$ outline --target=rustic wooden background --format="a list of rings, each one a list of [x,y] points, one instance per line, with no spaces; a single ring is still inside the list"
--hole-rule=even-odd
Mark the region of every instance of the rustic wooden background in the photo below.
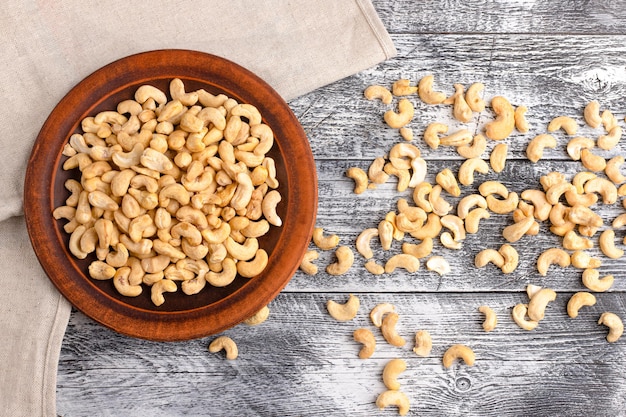
[[[583,289],[580,269],[552,267],[546,278],[536,273],[535,260],[542,250],[560,243],[543,224],[540,236],[526,237],[514,245],[520,253],[520,266],[508,276],[493,267],[478,270],[472,266],[475,253],[484,248],[502,245],[501,229],[511,221],[510,215],[492,215],[477,235],[468,235],[460,252],[436,245],[433,253],[445,256],[453,266],[451,274],[441,277],[423,268],[413,275],[401,270],[389,275],[373,276],[364,269],[364,259],[358,255],[348,274],[334,277],[323,272],[334,254],[321,251],[317,262],[322,272],[310,277],[298,271],[286,289],[270,304],[271,316],[256,328],[242,325],[224,332],[239,344],[239,358],[233,362],[206,350],[213,337],[182,343],[155,343],[124,337],[105,329],[76,311],[72,315],[62,348],[58,374],[58,413],[63,416],[286,416],[397,415],[395,407],[380,412],[375,405],[376,396],[385,389],[380,375],[387,360],[402,357],[409,366],[399,379],[412,404],[409,415],[488,416],[550,415],[571,416],[626,416],[626,337],[611,345],[605,341],[606,328],[595,324],[602,311],[613,311],[626,319],[626,271],[623,260],[602,259],[601,273],[616,276],[611,291],[597,295],[597,305],[583,309],[578,319],[570,319],[564,309],[570,294]],[[544,133],[551,118],[564,114],[579,119],[580,133],[596,138],[599,132],[583,126],[582,111],[588,101],[598,98],[603,108],[610,109],[624,127],[626,83],[626,10],[618,1],[373,0],[399,52],[396,58],[289,102],[307,132],[317,164],[319,179],[319,225],[352,247],[360,230],[374,226],[409,192],[397,193],[394,180],[358,196],[352,193],[353,182],[343,174],[351,166],[365,167],[403,139],[381,120],[387,106],[363,99],[363,90],[370,84],[390,85],[400,77],[416,81],[430,72],[439,88],[451,95],[454,83],[484,82],[486,98],[503,94],[515,105],[527,105],[531,131],[525,135],[516,133],[506,140],[511,153],[504,173],[479,176],[477,182],[496,178],[515,191],[538,187],[540,176],[555,169],[570,175],[582,169],[581,163],[571,161],[565,151],[566,135],[557,132],[559,147],[545,152],[546,159],[532,165],[523,155],[527,142],[538,133]],[[382,301],[395,304],[400,315],[399,331],[409,341],[402,349],[388,345],[377,332],[378,349],[371,359],[361,360],[351,333],[360,326],[376,330],[369,321],[368,310]],[[416,142],[429,164],[429,182],[444,166],[456,170],[462,161],[452,149],[429,150],[420,137],[429,122],[441,120],[455,126],[449,106],[426,106],[414,97],[417,113],[412,123]],[[537,329],[529,333],[514,325],[510,315],[513,305],[527,300],[525,288],[528,283],[554,288],[559,294]],[[326,313],[326,300],[344,301],[350,292],[359,296],[362,307],[354,321],[338,323]],[[446,370],[440,361],[444,350],[453,343],[465,343],[476,351],[476,366],[456,365]],[[412,352],[414,333],[426,328],[434,338],[431,356],[421,359]],[[492,333],[483,332],[477,306],[489,304],[499,316],[499,325]],[[599,207],[606,224],[623,211],[621,200],[613,207]],[[491,116],[489,109],[466,125],[477,132]],[[379,262],[400,251],[397,241],[388,253],[375,246]],[[603,156],[625,155],[624,141]],[[477,189],[464,186],[463,196]],[[616,234],[622,247],[623,229]],[[601,257],[597,246],[589,252]]]

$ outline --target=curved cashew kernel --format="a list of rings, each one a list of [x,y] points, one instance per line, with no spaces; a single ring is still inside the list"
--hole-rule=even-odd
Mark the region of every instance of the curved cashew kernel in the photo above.
[[[491,168],[495,171],[493,172],[499,173],[503,171],[506,163],[508,149],[508,145],[505,143],[500,143],[495,146],[492,151],[490,155],[490,162]]]
[[[449,135],[445,136],[439,138],[440,145],[445,146],[451,146],[456,147],[466,145],[472,142],[473,138],[472,134],[466,129],[461,129]]]
[[[414,107],[412,103],[407,99],[403,98],[398,103],[398,110],[397,114],[394,110],[389,110],[384,113],[384,120],[390,127],[395,128],[399,128],[403,127],[409,123],[412,119],[414,115]]]
[[[569,183],[565,182],[554,184],[549,187],[545,193],[545,198],[549,204],[554,205],[558,203],[562,195],[563,195],[569,191],[575,192],[575,186]]]
[[[417,207],[421,208],[427,213],[432,212],[432,206],[428,200],[427,196],[432,192],[432,185],[427,182],[423,182],[415,186],[412,195],[413,200]]]
[[[437,92],[433,91],[434,75],[427,75],[420,79],[418,86],[418,94],[421,100],[427,104],[441,104],[446,99],[446,95],[442,92]]]
[[[230,338],[226,336],[220,336],[213,340],[210,344],[208,348],[210,353],[216,353],[222,350],[224,350],[226,354],[226,359],[231,360],[235,360],[238,356],[238,349],[236,343]]]
[[[375,350],[376,346],[376,342],[375,338],[373,334],[369,329],[363,328],[359,328],[353,332],[353,339],[357,342],[363,344],[360,350],[358,355],[360,359],[365,359],[370,358],[373,354]]]
[[[484,83],[477,82],[470,85],[467,90],[465,94],[465,100],[470,109],[475,112],[482,112],[485,108],[485,103],[481,96],[480,97],[480,92],[484,90]]]
[[[401,386],[397,379],[399,375],[406,370],[407,366],[406,362],[404,360],[395,358],[389,361],[385,366],[383,372],[382,378],[385,385],[389,390],[399,390]]]
[[[623,333],[624,328],[623,323],[620,317],[613,313],[609,312],[604,312],[600,317],[598,324],[600,325],[604,325],[609,328],[609,332],[605,339],[610,343],[614,343],[620,338]]]
[[[613,149],[619,142],[621,138],[622,134],[622,128],[617,125],[610,129],[609,133],[605,135],[601,135],[597,140],[597,146],[602,149],[607,150]]]
[[[389,220],[383,219],[379,224],[377,228],[380,242],[383,250],[390,250],[391,246],[393,240],[394,226]]]
[[[177,286],[175,282],[169,279],[165,278],[158,281],[152,285],[151,290],[151,299],[153,303],[157,306],[162,305],[165,301],[163,294],[165,292],[176,292]]]
[[[385,264],[385,273],[389,274],[394,272],[396,268],[401,268],[405,269],[408,273],[413,273],[419,270],[420,264],[419,259],[409,254],[403,253],[392,256]]]
[[[385,340],[390,344],[394,346],[402,346],[406,343],[405,339],[398,334],[396,330],[396,325],[399,318],[398,314],[394,312],[390,312],[383,317],[381,326],[380,326],[382,334]]]
[[[354,261],[354,255],[350,247],[346,246],[339,246],[335,252],[335,255],[337,259],[337,262],[330,264],[326,267],[326,273],[333,275],[340,275],[344,274],[349,270],[352,265]]]
[[[479,194],[470,194],[462,198],[457,205],[457,214],[460,219],[465,219],[472,209],[477,206],[481,208],[486,209],[487,207],[487,203],[484,197]]]
[[[523,191],[520,196],[523,200],[527,200],[531,202],[534,207],[532,214],[535,218],[541,221],[547,220],[549,218],[552,208],[552,204],[548,202],[546,195],[543,191],[534,189],[529,189]]]
[[[550,248],[541,253],[537,260],[537,268],[541,276],[546,276],[550,265],[557,264],[564,268],[568,267],[571,263],[571,259],[569,254],[562,249],[558,248]]]
[[[461,192],[456,179],[452,172],[449,168],[445,168],[436,175],[436,183],[438,184],[445,190],[450,194],[456,197],[460,196]]]
[[[366,88],[364,92],[364,97],[368,100],[380,99],[383,104],[391,104],[393,98],[392,93],[389,89],[379,85],[371,85]]]
[[[473,366],[475,359],[475,355],[472,349],[465,345],[459,344],[454,344],[447,349],[443,356],[443,360],[442,360],[444,368],[450,368],[455,360],[462,359],[467,366]]]
[[[441,195],[443,188],[439,185],[435,185],[429,195],[429,202],[433,209],[433,213],[439,216],[444,216],[448,214],[452,209],[452,205],[445,200]]]
[[[432,349],[432,340],[430,335],[428,331],[424,330],[416,331],[415,340],[415,346],[413,349],[414,353],[420,356],[425,357],[429,355]]]
[[[480,219],[486,219],[490,218],[490,214],[485,208],[479,207],[470,211],[464,219],[465,229],[467,233],[474,234],[478,232],[479,225]]]
[[[586,122],[590,127],[595,128],[599,127],[602,122],[602,119],[599,112],[599,103],[596,99],[591,101],[585,106],[584,113],[584,118]]]
[[[412,159],[410,163],[412,171],[413,171],[409,180],[408,187],[415,187],[419,184],[423,182],[426,176],[427,172],[427,164],[425,160],[421,157],[417,157]]]
[[[364,192],[368,187],[368,177],[364,170],[360,168],[356,167],[350,167],[346,172],[346,177],[353,179],[355,183],[354,190],[354,194],[360,194]]]
[[[312,260],[318,259],[319,255],[317,251],[311,250],[306,252],[304,256],[300,265],[300,269],[305,273],[309,275],[315,275],[318,271],[318,267],[312,263]]]
[[[487,137],[493,140],[502,140],[509,136],[512,132],[515,125],[514,114],[514,110],[513,108],[507,99],[501,96],[492,97],[491,106],[496,116],[495,120],[486,124],[485,129],[485,133]]]
[[[485,266],[490,263],[501,269],[504,264],[505,260],[503,255],[498,251],[494,249],[484,249],[478,253],[475,257],[474,263],[477,268],[481,268]]]
[[[408,127],[404,127],[400,128],[400,134],[403,139],[407,141],[412,141],[414,137],[414,134],[412,129]]]
[[[392,87],[392,91],[393,95],[397,96],[401,96],[413,94],[417,92],[418,88],[417,86],[410,86],[410,80],[406,79],[399,79],[393,83]]]
[[[506,214],[512,212],[518,206],[519,200],[518,194],[515,192],[510,192],[508,196],[503,200],[498,199],[494,195],[490,195],[486,196],[486,200],[488,208],[493,212],[499,214]]]
[[[616,217],[613,221],[611,225],[612,225],[613,229],[618,229],[623,227],[626,226],[626,213],[622,213],[622,214]]]
[[[545,148],[555,148],[557,144],[555,137],[549,134],[539,134],[532,139],[527,146],[526,151],[526,155],[529,160],[534,163],[540,160],[543,156],[543,152]]]
[[[598,172],[603,171],[606,167],[606,160],[602,156],[593,154],[590,149],[581,149],[581,160],[584,167],[589,170],[594,172]]]
[[[398,414],[402,416],[407,414],[410,408],[410,403],[409,399],[406,394],[400,391],[396,390],[387,390],[378,395],[376,402],[377,407],[381,410],[392,405],[398,407]]]
[[[528,306],[520,303],[515,306],[512,311],[512,315],[513,319],[518,326],[523,329],[529,331],[534,330],[538,326],[539,322],[532,320],[526,320],[526,315],[528,310]]]
[[[229,255],[236,260],[241,261],[247,261],[255,257],[259,248],[258,240],[255,238],[247,238],[242,245],[229,236],[223,243]]]
[[[486,140],[483,135],[477,134],[472,139],[471,145],[467,144],[456,147],[456,150],[458,154],[467,159],[481,156],[484,152],[486,148]]]
[[[443,232],[440,236],[440,241],[445,248],[457,250],[461,249],[463,245],[462,242],[454,240],[453,236],[448,232]]]
[[[439,215],[435,213],[429,213],[428,215],[427,222],[419,229],[413,232],[410,232],[411,236],[419,240],[425,240],[428,238],[434,238],[438,235],[442,228]]]
[[[314,244],[320,249],[323,250],[329,250],[334,248],[338,245],[340,240],[338,235],[334,234],[328,236],[324,236],[324,229],[320,227],[313,229],[312,239]]]
[[[595,305],[596,301],[596,297],[592,294],[588,292],[578,292],[573,294],[568,302],[567,307],[567,314],[572,318],[576,318],[580,309],[584,306],[591,306]]]
[[[378,236],[378,228],[369,228],[362,231],[359,235],[356,240],[356,248],[359,253],[366,259],[371,259],[373,256],[373,252],[370,246],[370,242],[372,238]]]
[[[270,312],[270,310],[268,306],[267,305],[263,307],[259,311],[252,316],[242,322],[247,325],[252,326],[258,325],[266,321],[269,316]]]
[[[574,138],[569,141],[566,148],[569,156],[574,160],[581,160],[581,153],[582,149],[590,149],[595,147],[595,143],[592,139],[585,137],[580,136]]]
[[[395,306],[389,303],[380,303],[375,306],[370,312],[370,318],[373,324],[377,327],[382,327],[382,321],[386,314],[390,313],[395,312]]]
[[[611,111],[607,109],[602,112],[601,117],[602,123],[604,127],[607,132],[611,130],[613,127],[617,126],[617,118],[613,115]]]
[[[89,266],[88,271],[90,276],[95,279],[100,280],[106,280],[110,279],[114,277],[116,273],[116,269],[103,261],[98,260],[92,262]]]
[[[134,96],[136,101],[141,104],[146,103],[151,97],[154,101],[159,104],[164,104],[167,102],[167,98],[164,92],[157,88],[153,86],[149,85],[141,85],[136,91]]]
[[[358,297],[350,294],[348,300],[344,304],[340,304],[332,300],[328,300],[326,305],[329,313],[333,318],[339,321],[347,321],[351,320],[355,318],[360,306],[360,301]]]
[[[118,292],[122,295],[126,296],[133,297],[139,296],[142,292],[142,285],[130,285],[129,278],[132,268],[125,266],[118,269],[113,278],[113,282],[114,286]]]
[[[383,184],[388,180],[389,176],[383,169],[385,165],[385,159],[381,157],[377,157],[370,165],[368,169],[368,176],[371,182],[375,184]]]
[[[463,162],[460,167],[458,174],[459,182],[464,185],[469,185],[473,184],[474,180],[474,172],[478,172],[486,175],[489,171],[489,167],[487,163],[483,160],[479,158],[470,158]]]
[[[575,205],[570,208],[568,215],[568,220],[575,224],[594,227],[600,227],[603,225],[603,221],[601,217],[592,210],[582,205]]]
[[[592,193],[597,193],[601,195],[603,200],[603,203],[609,205],[613,204],[617,201],[618,195],[618,191],[616,185],[607,179],[599,177],[591,179],[584,184],[584,192],[589,194]]]
[[[437,149],[440,144],[440,140],[439,135],[442,134],[446,134],[448,131],[448,126],[442,123],[430,123],[427,127],[424,133],[424,140],[429,147],[433,149]]]
[[[384,266],[377,264],[376,261],[370,259],[370,260],[365,263],[364,266],[368,272],[369,272],[375,275],[381,275],[385,273]]]
[[[607,176],[612,182],[616,184],[620,184],[626,181],[626,176],[623,175],[620,170],[620,166],[624,164],[625,160],[623,156],[619,155],[612,158],[606,163],[605,172]]]
[[[613,275],[608,275],[602,278],[599,277],[599,271],[595,269],[588,268],[583,271],[582,278],[582,282],[584,286],[592,291],[597,292],[604,292],[608,290],[613,285],[614,279]]]
[[[520,133],[524,133],[528,132],[529,128],[527,120],[525,116],[528,109],[526,106],[518,106],[515,110],[514,115],[515,127]]]
[[[546,288],[542,288],[534,294],[530,299],[528,306],[528,315],[530,319],[538,322],[544,318],[545,310],[548,303],[556,299],[556,293],[554,290]]]
[[[578,235],[575,231],[572,230],[567,232],[563,238],[562,244],[565,249],[570,250],[580,250],[589,249],[593,247],[593,242],[590,240],[582,237]]]
[[[494,311],[490,307],[486,305],[482,305],[477,310],[485,315],[485,319],[482,325],[483,329],[487,332],[494,330],[497,324],[497,316]]]
[[[400,169],[396,168],[393,164],[388,163],[384,166],[384,170],[387,174],[396,176],[398,179],[397,190],[401,192],[407,189],[411,181],[411,176],[408,169]]]
[[[389,159],[392,164],[398,169],[411,169],[411,160],[412,160],[421,156],[421,151],[414,145],[407,143],[398,143],[392,147],[389,153]]]
[[[519,260],[519,255],[515,248],[508,244],[503,244],[498,251],[503,257],[504,261],[503,265],[501,267],[502,272],[505,274],[511,273],[517,268]]]
[[[440,222],[442,226],[448,229],[453,233],[453,237],[455,241],[464,240],[466,236],[465,233],[465,229],[463,220],[459,217],[454,215],[446,215],[440,218]]]
[[[409,254],[419,259],[423,258],[427,256],[432,252],[433,246],[433,238],[429,237],[425,237],[421,243],[417,244],[406,242],[402,243],[402,253]]]
[[[106,256],[106,263],[112,266],[117,268],[125,266],[128,260],[129,256],[129,251],[123,243],[119,243],[115,246],[117,251],[113,252],[109,252]]]
[[[246,278],[250,278],[254,277],[258,275],[264,270],[268,263],[268,256],[267,252],[263,249],[258,249],[253,259],[249,261],[241,261],[237,262],[237,271],[241,276]]]
[[[276,205],[280,202],[282,198],[279,192],[275,190],[272,190],[267,193],[263,199],[262,204],[262,211],[267,221],[271,224],[275,226],[282,226],[282,221],[276,211]]]
[[[464,96],[464,85],[456,83],[458,84],[454,84],[455,92],[452,98],[454,99],[453,110],[453,116],[455,119],[465,123],[469,122],[472,119],[473,111],[469,104],[466,100]]]
[[[237,274],[237,267],[235,261],[231,258],[226,257],[222,262],[222,270],[219,272],[210,271],[206,274],[205,278],[208,283],[216,287],[223,287],[229,285],[235,278]]]
[[[602,232],[599,238],[599,246],[603,254],[608,257],[614,259],[618,259],[624,255],[624,250],[620,249],[615,246],[615,232],[611,229],[607,229]]]
[[[509,192],[505,185],[500,182],[496,181],[485,181],[479,185],[478,190],[483,197],[487,197],[488,195],[497,194],[504,198],[508,198]]]
[[[575,135],[577,131],[578,127],[576,120],[571,117],[567,116],[558,116],[550,121],[547,128],[548,132],[554,132],[562,128],[568,135]]]
[[[432,256],[427,260],[426,265],[428,270],[436,272],[441,276],[448,274],[451,270],[450,266],[447,260],[441,256]]]
[[[549,173],[540,177],[540,182],[545,192],[553,185],[562,183],[567,182],[565,178],[564,174],[557,171],[553,171]]]

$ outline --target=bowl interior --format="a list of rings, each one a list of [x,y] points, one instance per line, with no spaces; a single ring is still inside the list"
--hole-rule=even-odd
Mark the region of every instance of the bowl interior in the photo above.
[[[55,108],[42,128],[33,149],[27,170],[25,186],[25,214],[31,242],[46,273],[61,292],[79,309],[100,323],[124,334],[155,340],[181,340],[212,334],[234,325],[255,313],[282,290],[298,267],[307,248],[315,220],[317,204],[317,187],[315,167],[306,136],[294,115],[278,94],[260,79],[240,66],[218,57],[191,51],[168,50],[144,53],[122,59],[100,69],[77,85]],[[95,254],[82,261],[77,259],[68,251],[69,235],[62,229],[67,220],[53,220],[51,213],[54,208],[63,205],[70,192],[63,185],[68,178],[80,179],[78,170],[64,171],[61,166],[67,158],[61,153],[71,134],[81,132],[80,123],[83,118],[107,110],[114,110],[119,102],[133,97],[137,87],[149,83],[169,93],[169,82],[176,77],[183,81],[188,92],[203,89],[214,94],[222,93],[241,102],[255,105],[275,135],[274,145],[267,155],[274,159],[281,198],[276,210],[283,221],[282,227],[271,227],[269,232],[259,239],[259,246],[269,253],[268,265],[260,275],[250,279],[239,276],[228,286],[219,288],[208,284],[200,293],[189,296],[180,291],[165,294],[165,303],[158,307],[151,302],[149,286],[137,297],[125,297],[118,293],[111,280],[99,281],[90,278],[87,269]]]

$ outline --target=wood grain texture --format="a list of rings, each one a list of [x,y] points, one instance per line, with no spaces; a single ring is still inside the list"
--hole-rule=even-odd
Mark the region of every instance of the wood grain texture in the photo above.
[[[484,416],[617,416],[626,415],[625,342],[607,343],[607,329],[596,322],[603,311],[612,311],[626,318],[626,267],[622,259],[610,259],[600,254],[596,234],[590,254],[602,259],[601,274],[614,274],[615,282],[609,292],[597,294],[597,305],[583,308],[576,320],[566,316],[566,303],[574,292],[582,290],[581,269],[552,266],[546,278],[539,275],[535,263],[541,251],[561,244],[561,239],[548,231],[548,222],[541,223],[541,233],[512,243],[521,256],[518,268],[507,276],[491,265],[478,270],[472,266],[476,253],[485,248],[497,248],[505,242],[501,230],[512,222],[511,215],[491,215],[476,234],[467,236],[460,251],[449,250],[436,241],[433,252],[451,261],[451,273],[442,277],[424,267],[412,274],[402,270],[376,277],[364,269],[365,259],[355,252],[355,263],[346,275],[330,276],[323,269],[335,259],[333,251],[319,251],[319,274],[310,276],[298,271],[283,292],[270,304],[270,319],[257,327],[239,325],[224,332],[239,344],[239,359],[228,362],[222,354],[208,354],[209,338],[180,343],[157,343],[131,339],[111,332],[78,313],[73,313],[60,356],[58,383],[58,413],[64,416],[105,415],[148,416],[209,415],[272,416],[397,415],[396,409],[377,410],[375,397],[385,389],[381,377],[384,365],[392,358],[403,358],[409,366],[399,379],[412,404],[409,415]],[[581,162],[572,161],[565,151],[568,136],[557,131],[558,146],[535,165],[525,158],[526,145],[535,135],[545,132],[552,117],[570,115],[579,122],[579,134],[596,138],[603,132],[584,125],[582,114],[585,103],[597,98],[604,109],[610,109],[624,128],[626,111],[626,14],[618,4],[598,1],[572,2],[445,1],[375,0],[374,4],[398,48],[398,57],[289,102],[309,137],[319,176],[318,224],[354,250],[355,239],[364,228],[375,227],[402,197],[411,202],[411,190],[397,192],[395,179],[358,195],[353,193],[354,182],[344,174],[352,165],[366,169],[375,157],[387,155],[393,145],[404,140],[383,122],[383,112],[393,107],[363,98],[363,90],[373,83],[389,87],[398,78],[408,78],[415,84],[424,74],[435,74],[435,87],[452,95],[454,83],[484,82],[486,99],[503,94],[514,106],[527,105],[531,131],[506,138],[510,157],[502,173],[477,174],[475,184],[462,187],[462,196],[475,192],[482,181],[496,179],[515,192],[540,187],[539,176],[558,170],[569,178],[582,169]],[[428,106],[412,95],[417,112],[410,125],[428,168],[427,180],[433,183],[436,173],[449,166],[455,174],[463,159],[451,148],[428,149],[422,138],[426,125],[437,120],[479,133],[494,116],[489,108],[465,125],[451,119],[451,106]],[[558,293],[536,331],[523,331],[511,319],[511,309],[528,300],[525,290],[528,283],[552,288]],[[394,303],[400,316],[397,329],[407,342],[401,349],[387,344],[368,318],[369,309],[382,302]],[[350,293],[358,296],[362,304],[355,320],[335,322],[325,310],[328,299],[344,302]],[[460,363],[446,370],[440,361],[446,348],[455,342],[469,345],[478,357],[473,368]],[[361,326],[374,331],[378,348],[371,359],[357,359],[360,346],[352,340],[352,332]],[[433,351],[423,359],[412,352],[416,330],[427,329],[433,337]],[[499,322],[495,331],[484,333],[478,306],[489,305],[498,313]],[[614,206],[594,206],[604,220],[603,229],[624,210],[621,197]],[[374,257],[380,264],[401,249],[399,240],[386,252],[373,240]],[[626,155],[623,139],[615,150],[598,152],[604,156]],[[496,142],[490,141],[482,158],[486,159]],[[617,230],[618,243],[626,236],[624,230]],[[443,194],[455,206],[459,199]],[[403,241],[419,243],[407,235]]]

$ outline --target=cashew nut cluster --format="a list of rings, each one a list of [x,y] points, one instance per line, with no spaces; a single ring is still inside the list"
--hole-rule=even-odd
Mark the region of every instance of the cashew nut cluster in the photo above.
[[[247,103],[240,103],[222,94],[214,95],[204,90],[186,92],[182,79],[173,79],[169,85],[170,101],[165,93],[152,85],[139,86],[133,99],[120,102],[115,110],[105,111],[81,120],[82,133],[72,135],[63,152],[68,158],[63,165],[64,170],[79,170],[80,180],[70,179],[64,184],[71,194],[64,204],[53,211],[54,218],[68,220],[63,229],[70,234],[69,251],[79,259],[95,256],[88,269],[92,279],[111,280],[121,295],[134,297],[142,293],[145,286],[151,287],[151,299],[157,307],[165,301],[164,293],[180,291],[188,295],[197,294],[208,284],[218,287],[229,285],[238,275],[249,278],[259,275],[268,264],[268,254],[259,244],[259,238],[267,233],[271,226],[281,226],[282,222],[276,210],[281,200],[274,159],[267,155],[274,143],[274,135],[257,108]]]

